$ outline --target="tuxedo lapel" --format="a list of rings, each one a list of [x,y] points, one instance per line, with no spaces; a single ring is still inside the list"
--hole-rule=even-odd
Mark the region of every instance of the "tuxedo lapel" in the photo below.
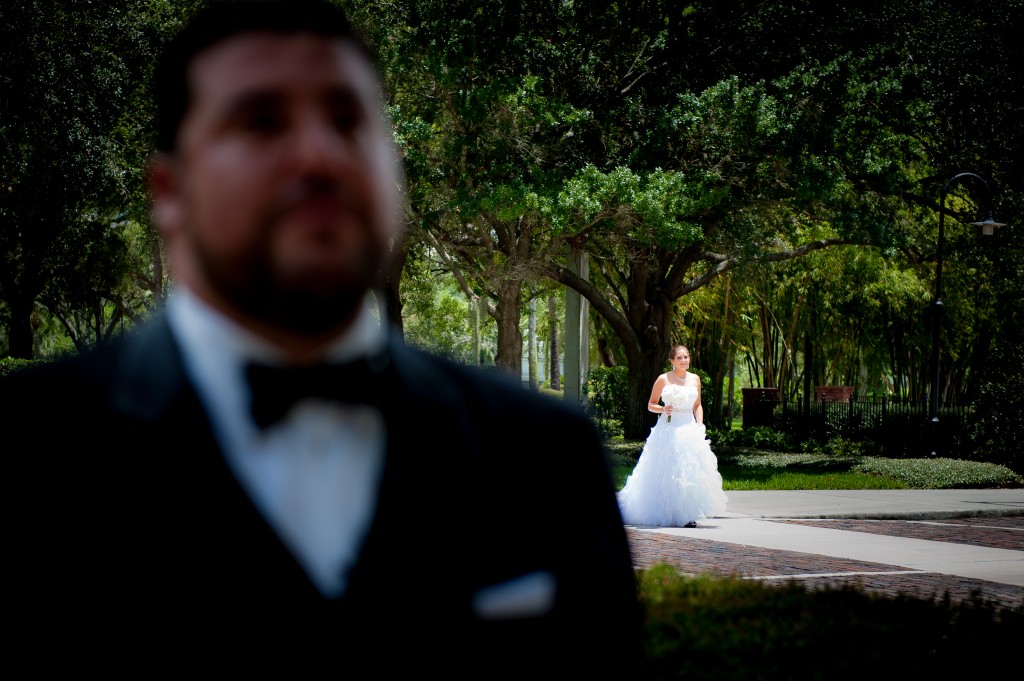
[[[451,494],[452,489],[458,489],[463,472],[457,462],[449,459],[451,452],[467,452],[470,432],[461,421],[465,414],[461,399],[451,391],[451,380],[437,373],[432,360],[407,347],[392,332],[387,347],[388,367],[383,376],[392,408],[384,408],[387,436],[385,461],[374,518],[358,561],[350,576],[350,591],[360,594],[380,594],[378,586],[393,590],[395,582],[387,584],[388,580],[408,581],[409,561],[415,561],[416,580],[431,584],[432,588],[403,596],[428,608],[428,602],[449,601],[447,607],[465,597],[465,580],[452,578],[457,574],[448,561],[452,542],[460,535],[442,529],[447,522],[461,523],[453,497],[461,497],[461,493]],[[422,558],[444,556],[442,560]],[[452,592],[462,588],[461,595]]]
[[[493,677],[497,660],[513,669],[537,671],[563,651],[558,649],[566,634],[559,610],[566,561],[555,543],[562,534],[551,532],[552,516],[537,494],[536,482],[517,465],[530,451],[520,431],[510,427],[507,438],[493,438],[498,422],[530,400],[527,393],[514,386],[490,391],[495,385],[473,369],[457,366],[403,345],[392,343],[392,373],[388,387],[397,408],[387,413],[389,438],[386,463],[375,520],[349,584],[351,604],[371,622],[383,612],[400,610],[415,627],[414,645],[425,665],[436,662],[458,679]],[[523,651],[520,659],[503,659],[509,649]]]
[[[387,454],[375,519],[353,579],[375,580],[390,572],[408,570],[410,557],[416,561],[417,579],[432,584],[429,592],[415,594],[424,607],[437,607],[449,610],[461,603],[468,623],[473,596],[480,590],[544,570],[545,566],[530,548],[537,543],[522,536],[531,531],[527,512],[533,512],[530,490],[521,484],[524,478],[516,468],[502,469],[516,459],[506,455],[504,443],[482,437],[501,417],[501,405],[483,389],[479,376],[464,368],[457,368],[392,339],[389,351],[391,359],[387,388],[397,408],[384,411],[388,424]],[[508,540],[493,542],[481,538],[498,535]]]
[[[110,402],[113,410],[145,423],[153,423],[166,417],[179,404],[192,401],[198,409],[198,400],[187,379],[181,352],[174,338],[165,314],[158,314],[125,339],[112,370]],[[198,422],[206,422],[200,410],[195,415]],[[212,433],[207,426],[206,431],[211,439]]]
[[[127,339],[116,363],[110,397],[111,410],[120,415],[126,431],[136,433],[130,440],[142,443],[136,451],[144,461],[127,469],[144,472],[146,483],[137,489],[138,511],[148,519],[144,536],[152,538],[148,549],[160,558],[161,569],[181,590],[179,597],[187,601],[200,598],[212,603],[251,600],[252,589],[263,590],[263,603],[278,601],[298,603],[319,600],[320,596],[302,568],[260,512],[229,467],[215,437],[208,417],[186,374],[181,353],[165,316],[158,316],[137,333]]]

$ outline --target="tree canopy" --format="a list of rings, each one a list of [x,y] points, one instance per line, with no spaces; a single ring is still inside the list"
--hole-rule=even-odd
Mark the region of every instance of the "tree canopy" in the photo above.
[[[991,0],[970,4],[913,0],[828,5],[802,0],[782,5],[744,0],[602,2],[438,0],[338,0],[379,51],[395,136],[405,156],[410,232],[389,289],[389,314],[414,317],[410,337],[439,334],[433,346],[454,353],[472,328],[494,329],[494,361],[505,370],[521,372],[523,319],[532,296],[546,297],[555,283],[577,291],[589,301],[601,360],[631,368],[626,437],[645,434],[647,393],[672,344],[686,341],[719,398],[739,359],[753,379],[795,395],[818,383],[853,382],[918,398],[926,391],[938,215],[947,216],[943,380],[946,397],[972,400],[975,375],[1014,342],[1020,312],[1007,302],[1021,285],[1019,216],[1024,208],[1024,91],[1018,72],[1023,0]],[[152,0],[82,5],[73,11],[52,3],[18,0],[0,7],[0,145],[0,304],[8,353],[31,357],[33,314],[82,343],[102,341],[116,323],[157,305],[165,279],[140,185],[149,139],[148,71],[160,42],[198,4]],[[966,224],[991,207],[1010,226],[987,245]],[[938,193],[949,177],[966,170],[988,179],[989,187],[957,182],[941,207]],[[578,252],[590,257],[590,276],[581,278],[567,263]],[[454,288],[422,286],[423,277],[449,276]],[[721,419],[726,399],[717,399],[709,420]],[[492,322],[481,325],[474,315],[482,309]]]

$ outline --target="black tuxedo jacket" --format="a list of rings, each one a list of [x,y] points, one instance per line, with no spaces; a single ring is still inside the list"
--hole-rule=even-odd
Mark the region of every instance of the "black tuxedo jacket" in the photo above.
[[[324,599],[235,480],[215,442],[208,419],[184,373],[180,352],[163,315],[120,341],[85,355],[14,374],[0,383],[0,406],[9,432],[5,499],[10,529],[7,621],[20,631],[12,647],[28,655],[40,648],[51,663],[72,662],[80,669],[144,664],[146,669],[220,663],[235,671],[287,663],[292,670],[367,670],[370,677],[436,673],[452,678],[499,678],[623,673],[636,677],[640,660],[640,615],[628,546],[599,436],[582,411],[526,390],[509,379],[450,362],[389,339],[387,389],[401,409],[385,410],[388,443],[384,475],[374,521],[343,598]],[[525,613],[480,614],[477,600],[498,585],[515,585],[538,577],[554,588],[529,601]]]

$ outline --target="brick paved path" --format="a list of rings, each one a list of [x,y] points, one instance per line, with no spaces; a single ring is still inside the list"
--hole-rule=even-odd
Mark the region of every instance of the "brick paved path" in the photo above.
[[[853,585],[866,591],[888,595],[905,595],[938,599],[948,595],[951,602],[961,602],[976,594],[998,607],[1024,608],[1024,587],[910,569],[904,567],[804,553],[733,544],[627,528],[636,566],[641,568],[659,564],[673,565],[686,574],[712,574],[762,580],[768,584],[781,584],[799,581],[810,589]],[[987,547],[1024,551],[1024,517],[992,517],[934,520],[882,520],[778,519],[771,522],[797,523],[842,530],[909,537],[934,541],[964,543]]]

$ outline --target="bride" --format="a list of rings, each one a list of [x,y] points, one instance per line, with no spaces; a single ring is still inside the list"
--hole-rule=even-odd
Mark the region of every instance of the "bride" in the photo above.
[[[727,501],[715,456],[706,437],[701,400],[701,382],[697,375],[689,372],[690,354],[686,346],[678,345],[672,348],[669,358],[673,368],[656,379],[649,399],[648,410],[661,414],[647,439],[637,464],[617,496],[624,523],[634,525],[696,527],[696,521],[712,517],[725,511]]]

